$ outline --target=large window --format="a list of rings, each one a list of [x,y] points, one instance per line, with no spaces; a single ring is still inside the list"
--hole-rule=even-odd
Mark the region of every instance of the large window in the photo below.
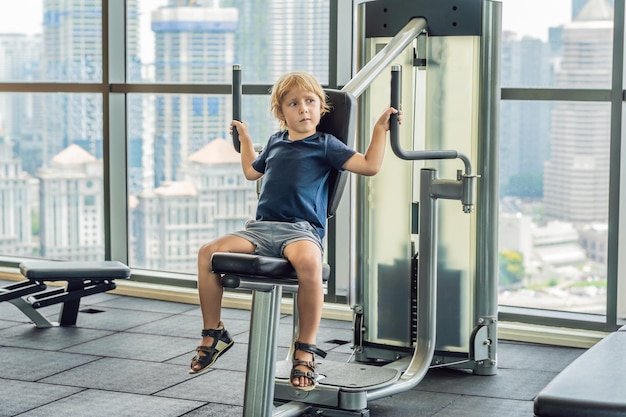
[[[16,257],[38,257],[63,260],[101,260],[105,258],[103,146],[103,110],[102,95],[88,92],[95,90],[86,84],[102,82],[102,13],[100,0],[61,3],[41,0],[26,0],[18,4],[0,3],[0,83],[81,83],[75,87],[50,93],[24,92],[0,93],[0,234],[0,255]]]
[[[499,267],[500,304],[505,305],[598,314],[607,314],[607,294],[609,230],[609,187],[611,167],[611,105],[608,92],[603,102],[586,90],[609,90],[612,84],[613,38],[614,12],[611,1],[553,1],[548,7],[545,2],[508,0],[503,8],[502,69],[502,86],[509,89],[508,97],[525,94],[519,87],[540,88],[571,97],[571,101],[552,101],[504,100],[501,106]],[[539,97],[542,90],[526,90]],[[526,14],[533,17],[523,19]]]
[[[244,88],[243,119],[249,124],[255,144],[262,147],[277,126],[268,110],[268,90],[279,75],[291,70],[311,71],[325,85],[346,84],[354,62],[343,58],[355,50],[342,43],[353,34],[351,8],[342,0],[303,2],[288,0],[174,0],[78,1],[24,0],[0,3],[0,263],[14,265],[23,257],[77,260],[122,259],[136,271],[148,270],[159,279],[174,272],[193,280],[198,245],[238,228],[255,213],[256,185],[244,180],[228,132],[232,111],[230,92],[232,64],[242,65]],[[623,260],[618,259],[618,244],[626,239],[618,220],[624,215],[625,174],[620,171],[622,129],[623,39],[615,38],[614,21],[625,16],[623,0],[506,0],[502,1],[501,76],[502,95],[499,160],[499,303],[514,309],[560,312],[591,313],[596,317],[625,315]],[[354,215],[346,205],[344,219]],[[364,2],[353,2],[357,11]]]
[[[115,197],[117,186],[106,196],[104,181],[114,181],[119,170],[126,175],[127,231],[126,256],[130,267],[195,275],[197,251],[201,244],[239,228],[255,213],[256,185],[245,180],[228,133],[232,112],[231,97],[223,91],[231,82],[232,64],[242,65],[244,83],[260,85],[253,95],[245,95],[242,116],[249,125],[256,145],[262,146],[278,125],[270,113],[267,92],[277,77],[288,70],[304,70],[314,73],[323,84],[329,80],[329,1],[312,2],[303,6],[293,2],[276,0],[262,3],[246,0],[206,2],[159,0],[131,0],[113,5],[109,19],[126,18],[125,51],[120,60],[120,47],[102,25],[102,1],[58,2],[43,0],[27,0],[14,5],[0,3],[0,82],[33,85],[0,94],[0,203],[3,215],[0,224],[0,256],[82,260],[105,259],[105,227],[115,228],[121,219],[112,208],[108,218],[106,206],[122,200]],[[115,130],[118,115],[113,107],[105,108],[108,120],[103,118],[103,95],[84,91],[103,91],[103,68],[125,62],[127,68],[109,70],[109,82],[118,84],[117,92],[133,91],[132,84],[143,86],[143,93],[128,93],[123,103],[127,129]],[[105,124],[111,123],[109,149],[104,146]],[[102,55],[103,33],[109,37],[110,53]],[[121,140],[125,140],[126,158],[116,154]],[[109,243],[118,251],[114,232]],[[204,93],[189,93],[200,85]],[[39,88],[57,93],[36,93]],[[106,169],[113,172],[104,179]]]

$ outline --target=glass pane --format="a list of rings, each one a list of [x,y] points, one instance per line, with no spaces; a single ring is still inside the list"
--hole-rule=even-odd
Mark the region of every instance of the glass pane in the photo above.
[[[613,38],[613,0],[592,1],[582,0],[551,0],[547,3],[541,0],[506,0],[503,4],[502,74],[501,81],[503,87],[605,88],[610,88]]]
[[[102,107],[101,96],[96,94],[48,94],[17,93],[13,94],[0,94],[0,113],[5,116],[4,130],[0,129],[0,234],[0,255],[41,257],[50,259],[90,261],[104,259],[104,211],[102,149]]]
[[[138,268],[186,273],[195,273],[197,268],[197,252],[201,245],[225,234],[243,228],[246,221],[254,217],[257,203],[256,183],[246,180],[241,169],[240,156],[235,150],[228,132],[231,96],[167,94],[130,94],[129,99],[129,114],[138,115],[129,118],[129,142],[128,153],[130,266]],[[263,146],[277,126],[270,113],[268,96],[244,96],[242,118],[247,122],[256,145]]]
[[[506,101],[502,103],[501,144],[500,238],[500,299],[499,304],[604,314],[606,310],[606,279],[607,261],[610,107],[609,103],[573,102],[528,102]]]
[[[0,2],[0,78],[1,82],[32,81],[87,82],[98,82],[102,80],[102,17],[101,0],[83,0],[79,2],[58,2],[39,0],[26,0],[18,2]]]
[[[197,2],[190,0],[138,0],[128,4],[128,73],[130,82],[185,83],[230,83],[231,66],[235,63],[243,65],[243,83],[272,84],[282,73],[293,70],[303,70],[315,74],[323,85],[328,82],[329,32],[329,0],[309,2],[296,2],[289,0],[271,0],[262,2],[254,0],[230,0]]]

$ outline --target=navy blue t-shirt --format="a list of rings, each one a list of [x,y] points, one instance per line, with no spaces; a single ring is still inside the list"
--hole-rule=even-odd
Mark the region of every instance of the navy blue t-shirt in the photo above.
[[[308,221],[318,232],[322,240],[324,236],[327,216],[328,194],[327,180],[332,170],[341,171],[344,163],[357,152],[330,134],[318,132],[311,136],[301,140],[293,141],[289,139],[287,131],[280,131],[270,137],[265,148],[252,164],[253,168],[264,175],[257,210],[256,219],[260,221],[276,221],[291,222]]]

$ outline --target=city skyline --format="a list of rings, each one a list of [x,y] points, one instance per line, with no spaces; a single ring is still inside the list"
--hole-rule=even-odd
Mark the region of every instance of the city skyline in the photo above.
[[[223,143],[229,118],[228,96],[183,94],[128,94],[128,153],[127,168],[130,223],[128,232],[132,266],[189,272],[193,270],[194,248],[201,242],[238,226],[251,216],[254,197],[251,185],[242,186],[239,164],[209,168],[191,163],[189,158],[209,143]],[[151,17],[165,15],[164,9],[150,16],[153,29],[176,26],[176,30],[158,30],[151,44],[136,36],[134,21],[129,18],[128,57],[137,57],[141,48],[154,46],[158,57],[155,62],[155,81],[166,83],[228,83],[228,72],[235,56],[246,62],[245,68],[261,68],[250,75],[265,81],[290,68],[268,66],[277,56],[256,53],[260,48],[280,44],[281,27],[279,19],[271,14],[257,24],[264,29],[268,23],[279,30],[266,29],[251,42],[235,45],[234,39],[253,36],[255,12],[262,2],[250,0],[246,14],[237,15],[245,33],[206,37],[177,27],[189,21],[167,16],[156,24]],[[103,148],[97,93],[86,99],[79,94],[39,94],[11,94],[0,95],[0,105],[14,113],[10,128],[30,127],[28,131],[9,131],[7,137],[32,176],[41,180],[51,157],[65,151],[71,144],[78,144],[100,162]],[[501,178],[543,172],[543,163],[550,153],[546,146],[552,139],[549,125],[560,118],[546,118],[553,109],[527,102],[513,100],[502,103],[519,107],[503,125],[516,131],[502,134],[502,143],[510,160],[503,160]],[[49,45],[43,59],[24,55],[25,48],[17,48],[13,40],[24,38],[3,35],[6,44],[0,44],[0,51],[18,51],[5,61],[6,73],[0,65],[0,77],[25,67],[10,68],[11,62],[20,64],[19,58],[28,59],[30,64],[56,64],[60,68],[79,62],[82,56],[98,57],[97,29],[90,28],[91,44],[80,38],[73,44],[87,49],[68,48],[71,33],[87,33],[79,30],[85,22],[75,17],[62,22],[68,26],[62,31],[56,25],[44,32],[41,41]],[[537,39],[509,37],[505,34],[505,47],[511,47],[510,58],[523,51],[523,58],[507,63],[507,82],[538,82],[538,76],[553,78],[559,65],[575,65],[575,61],[560,58],[561,47],[570,47],[567,42],[550,44]],[[82,210],[93,211],[93,198],[88,198],[88,205],[80,194],[67,197],[44,195],[40,192],[41,202],[55,201],[53,211],[45,211],[36,198],[27,203],[33,205],[32,230],[52,224],[68,225],[67,219],[53,221],[57,209],[71,212],[82,204]],[[308,39],[316,45],[308,53],[312,56],[320,55],[319,43],[327,42],[328,31],[323,20],[325,7],[316,4],[293,30],[301,29],[305,21],[312,21],[310,30],[300,30],[299,36],[311,33],[287,50],[276,47],[286,58],[300,52]],[[259,96],[258,106],[246,106],[246,120],[253,122],[256,116],[264,124],[259,130],[271,128],[264,97]],[[78,189],[85,183],[76,180],[72,183],[59,178],[63,170],[52,170],[51,184],[58,183],[69,190]],[[46,134],[57,141],[47,154],[37,159],[31,155],[46,142]],[[231,218],[220,204],[231,205],[236,201],[246,209]],[[74,255],[87,252],[87,247],[74,239],[68,247]],[[89,227],[103,227],[103,211],[96,211],[97,221],[90,220]],[[72,253],[55,247],[54,257],[72,257]],[[145,82],[134,66],[130,82]],[[21,206],[15,202],[13,217],[22,219]],[[226,10],[244,1],[221,2]],[[32,234],[33,243],[51,232],[42,231],[40,235]],[[75,224],[57,233],[63,238],[66,229],[76,233]],[[321,69],[328,64],[315,59],[310,61]],[[185,54],[198,57],[195,63],[183,59]],[[273,7],[280,8],[286,0],[274,0]],[[576,74],[576,68],[570,68],[560,75]],[[540,203],[539,195],[521,195],[522,199],[532,197]],[[94,79],[80,78],[59,81],[77,82]],[[50,35],[64,37],[59,41],[45,38]],[[48,111],[35,106],[51,106],[55,112]],[[102,252],[102,236],[95,246]],[[42,249],[37,256],[53,253]],[[41,190],[53,190],[42,182]],[[299,11],[286,8],[294,17]],[[76,219],[85,219],[92,214],[80,215]],[[79,64],[77,74],[85,76]],[[90,66],[100,70],[98,61]],[[22,196],[11,187],[11,194]],[[521,206],[502,204],[517,209]],[[44,76],[54,77],[53,71]],[[8,164],[16,164],[10,157]],[[202,18],[204,24],[211,20]],[[318,22],[310,14],[317,15]]]
[[[548,38],[547,28],[560,25],[571,21],[571,0],[551,0],[547,3],[543,0],[502,0],[503,20],[503,30],[512,30],[523,36],[530,36],[545,40]],[[22,33],[33,35],[42,32],[42,22],[43,0],[20,0],[20,2],[14,2],[0,3],[0,33]],[[142,15],[150,10],[154,4],[166,4],[168,0],[144,0],[139,2],[139,11]],[[149,33],[149,24],[145,24],[141,34]],[[545,10],[548,3],[549,11]],[[2,11],[5,7],[10,9]]]

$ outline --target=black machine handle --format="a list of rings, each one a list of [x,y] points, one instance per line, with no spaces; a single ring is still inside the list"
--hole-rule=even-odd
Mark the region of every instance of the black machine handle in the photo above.
[[[397,65],[392,66],[391,79],[391,94],[390,105],[397,110],[400,110],[401,100],[401,66]],[[399,132],[398,113],[390,114],[390,137],[392,146],[399,144]]]
[[[241,67],[239,64],[234,64],[232,70],[233,70],[232,77],[232,116],[233,120],[241,121],[242,90],[242,86]],[[232,134],[233,144],[236,151],[240,153],[240,146],[239,135],[236,127],[232,127]]]
[[[422,160],[445,159],[454,159],[459,158],[466,162],[466,167],[468,162],[462,153],[452,150],[430,151],[407,151],[401,148],[399,137],[399,126],[397,114],[392,114],[390,118],[390,145],[395,155],[404,160]],[[393,65],[391,73],[391,106],[400,111],[401,95],[401,65]],[[468,171],[472,171],[470,167]]]

